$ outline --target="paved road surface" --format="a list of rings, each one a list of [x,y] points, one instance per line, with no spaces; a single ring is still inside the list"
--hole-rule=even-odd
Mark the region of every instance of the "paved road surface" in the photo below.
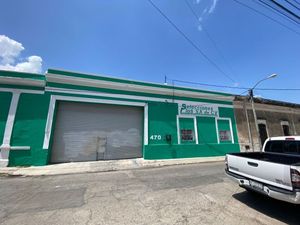
[[[226,177],[223,171],[223,163],[208,163],[204,164],[172,166],[160,168],[113,172],[39,177],[0,177],[0,225],[13,224],[21,225],[25,224],[36,225],[48,224],[52,225],[59,224],[63,225],[72,224],[101,224],[105,225],[116,224],[147,224],[151,225],[166,224],[270,224],[300,224],[300,207],[270,199],[263,196],[247,193]]]

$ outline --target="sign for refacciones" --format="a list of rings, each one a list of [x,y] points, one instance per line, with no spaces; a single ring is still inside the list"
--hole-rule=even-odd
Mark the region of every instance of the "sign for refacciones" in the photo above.
[[[205,104],[190,104],[182,103],[180,104],[179,105],[179,114],[183,115],[187,115],[212,116],[217,117],[219,116],[219,112],[218,107],[214,105]]]

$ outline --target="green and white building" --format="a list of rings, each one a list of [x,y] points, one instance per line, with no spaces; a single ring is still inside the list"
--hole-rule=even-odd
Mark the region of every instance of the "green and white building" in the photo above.
[[[0,166],[14,166],[45,165],[53,163],[135,158],[154,159],[166,159],[196,157],[223,156],[228,152],[238,152],[239,148],[235,118],[233,107],[233,96],[225,93],[135,81],[123,79],[50,69],[44,75],[4,71],[0,71]]]

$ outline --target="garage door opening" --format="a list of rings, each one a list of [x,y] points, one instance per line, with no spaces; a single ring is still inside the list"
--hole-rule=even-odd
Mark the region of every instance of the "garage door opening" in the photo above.
[[[51,155],[51,163],[106,160],[117,159],[121,159],[138,158],[142,157],[143,116],[143,107],[124,106],[104,104],[65,102],[58,102],[58,107],[55,125],[53,144]]]

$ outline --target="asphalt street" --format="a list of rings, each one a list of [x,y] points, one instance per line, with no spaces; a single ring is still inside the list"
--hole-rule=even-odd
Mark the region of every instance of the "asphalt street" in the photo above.
[[[116,224],[147,224],[151,225],[166,224],[270,224],[300,224],[300,207],[271,199],[255,194],[248,193],[240,188],[225,175],[223,163],[201,163],[203,164],[181,165],[156,168],[139,169],[124,171],[81,174],[49,176],[41,177],[0,177],[0,225],[24,224],[37,225],[47,224],[51,225],[60,224],[101,224],[105,225]]]

